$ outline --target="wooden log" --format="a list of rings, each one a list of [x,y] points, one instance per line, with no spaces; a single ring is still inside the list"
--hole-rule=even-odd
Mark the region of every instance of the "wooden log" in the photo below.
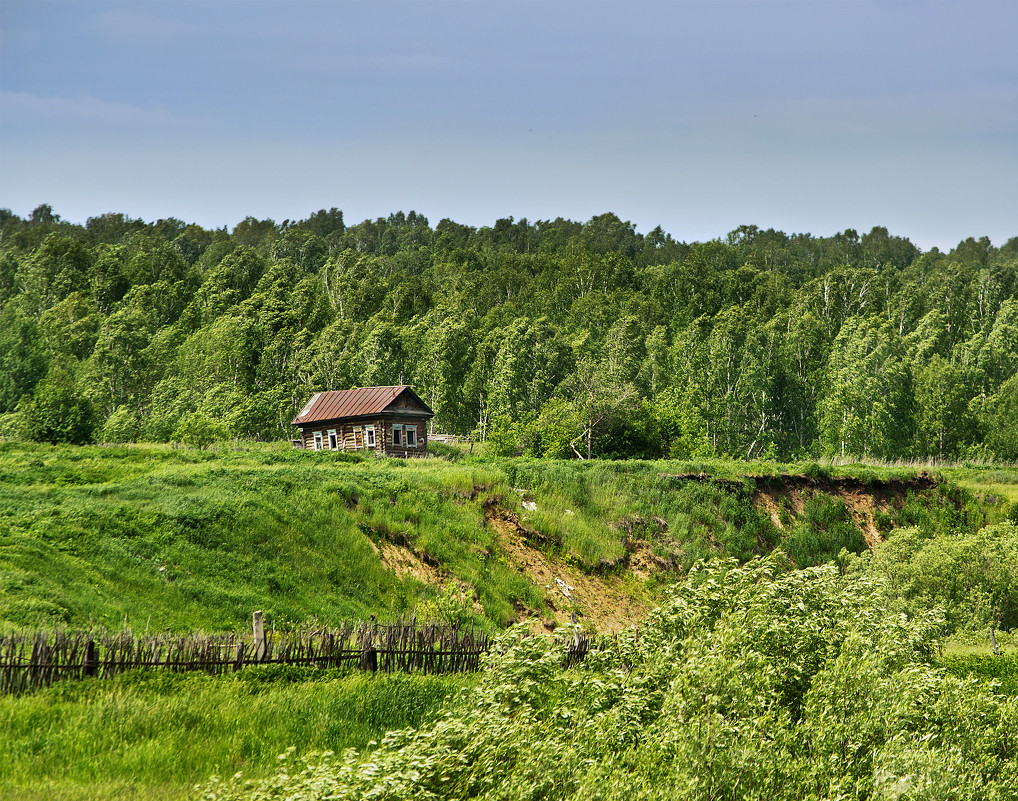
[[[94,639],[89,639],[85,648],[85,655],[82,673],[84,677],[97,677],[99,670],[99,661],[96,646]]]
[[[253,627],[254,635],[253,646],[254,660],[261,663],[267,656],[267,646],[264,628],[263,615],[261,611],[255,611],[253,614]]]

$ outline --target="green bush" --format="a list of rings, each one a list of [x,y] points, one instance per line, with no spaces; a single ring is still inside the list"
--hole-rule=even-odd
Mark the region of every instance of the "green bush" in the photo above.
[[[226,437],[228,433],[227,427],[199,412],[194,412],[182,418],[172,433],[173,439],[187,444],[200,450],[204,450],[215,442]]]
[[[976,677],[987,682],[992,682],[996,691],[1006,695],[1018,697],[1018,651],[1007,654],[995,655],[948,655],[941,658],[939,663],[949,672],[961,678]]]
[[[766,560],[741,567],[734,562],[697,567],[641,632],[602,643],[576,668],[564,671],[562,647],[513,629],[499,641],[476,688],[431,726],[388,733],[375,752],[298,758],[288,755],[276,777],[248,782],[244,776],[207,785],[205,799],[305,798],[466,799],[645,799],[790,798],[1013,799],[1018,771],[1018,703],[936,668],[931,662],[940,621],[933,614],[910,618],[885,613],[881,584],[865,577],[843,578],[834,567],[780,573]]]
[[[58,362],[41,382],[37,384],[33,395],[20,403],[18,407],[23,433],[27,438],[40,442],[80,445],[91,441],[95,425],[95,414],[91,403],[86,396],[77,390],[72,370]]]
[[[109,443],[127,443],[137,441],[141,430],[141,422],[137,414],[129,406],[124,406],[113,413],[105,422],[100,430],[98,439],[102,442]]]
[[[877,570],[888,577],[889,585],[897,595],[906,600],[914,613],[935,606],[944,607],[951,630],[987,630],[991,628],[1012,630],[1018,627],[1018,527],[1008,522],[985,527],[973,533],[961,533],[950,536],[927,537],[918,529],[898,529],[876,550],[874,563]]]
[[[808,499],[802,512],[788,536],[784,546],[789,556],[801,567],[815,566],[836,560],[843,548],[851,553],[860,553],[866,549],[866,541],[845,504],[841,499],[821,493]]]

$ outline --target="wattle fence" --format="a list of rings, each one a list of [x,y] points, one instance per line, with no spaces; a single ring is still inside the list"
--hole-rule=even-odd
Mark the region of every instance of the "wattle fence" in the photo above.
[[[260,613],[255,613],[253,633],[190,634],[185,636],[136,634],[131,631],[93,633],[64,631],[0,634],[0,694],[18,694],[65,680],[106,678],[132,670],[142,669],[180,672],[199,671],[214,675],[234,672],[251,665],[294,665],[378,672],[461,673],[479,670],[482,656],[493,646],[489,635],[470,627],[455,627],[421,623],[410,617],[391,623],[368,621],[298,633],[265,633]],[[564,666],[580,663],[601,638],[582,637],[575,633],[569,637]]]
[[[472,629],[419,623],[411,618],[390,623],[363,622],[301,633],[266,633],[262,627],[260,613],[255,615],[254,635],[237,633],[193,634],[185,636],[136,634],[130,631],[93,633],[60,631],[0,634],[0,694],[16,694],[64,680],[110,677],[134,669],[158,669],[178,672],[199,671],[211,674],[232,673],[250,665],[283,664],[387,672],[457,673],[479,670],[481,655],[491,648],[488,634]]]

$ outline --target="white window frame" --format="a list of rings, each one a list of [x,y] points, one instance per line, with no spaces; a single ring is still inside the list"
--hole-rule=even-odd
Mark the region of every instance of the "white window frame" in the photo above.
[[[334,429],[329,429],[327,433],[328,436],[329,450],[338,450],[338,440],[337,431]]]
[[[365,448],[376,448],[377,444],[375,426],[365,426]]]
[[[402,435],[402,430],[403,426],[395,423],[392,427],[392,444],[395,446],[403,446]]]
[[[404,425],[404,431],[405,447],[410,448],[416,448],[417,446],[416,425]]]
[[[322,431],[318,430],[313,432],[314,451],[319,451],[323,450],[323,438]]]

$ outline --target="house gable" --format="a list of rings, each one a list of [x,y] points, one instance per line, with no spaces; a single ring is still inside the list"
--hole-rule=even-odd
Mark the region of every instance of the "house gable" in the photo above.
[[[382,414],[405,414],[430,419],[435,414],[408,385],[386,387],[373,387],[323,392],[313,395],[292,422],[294,426],[303,426],[311,423],[378,416]]]

